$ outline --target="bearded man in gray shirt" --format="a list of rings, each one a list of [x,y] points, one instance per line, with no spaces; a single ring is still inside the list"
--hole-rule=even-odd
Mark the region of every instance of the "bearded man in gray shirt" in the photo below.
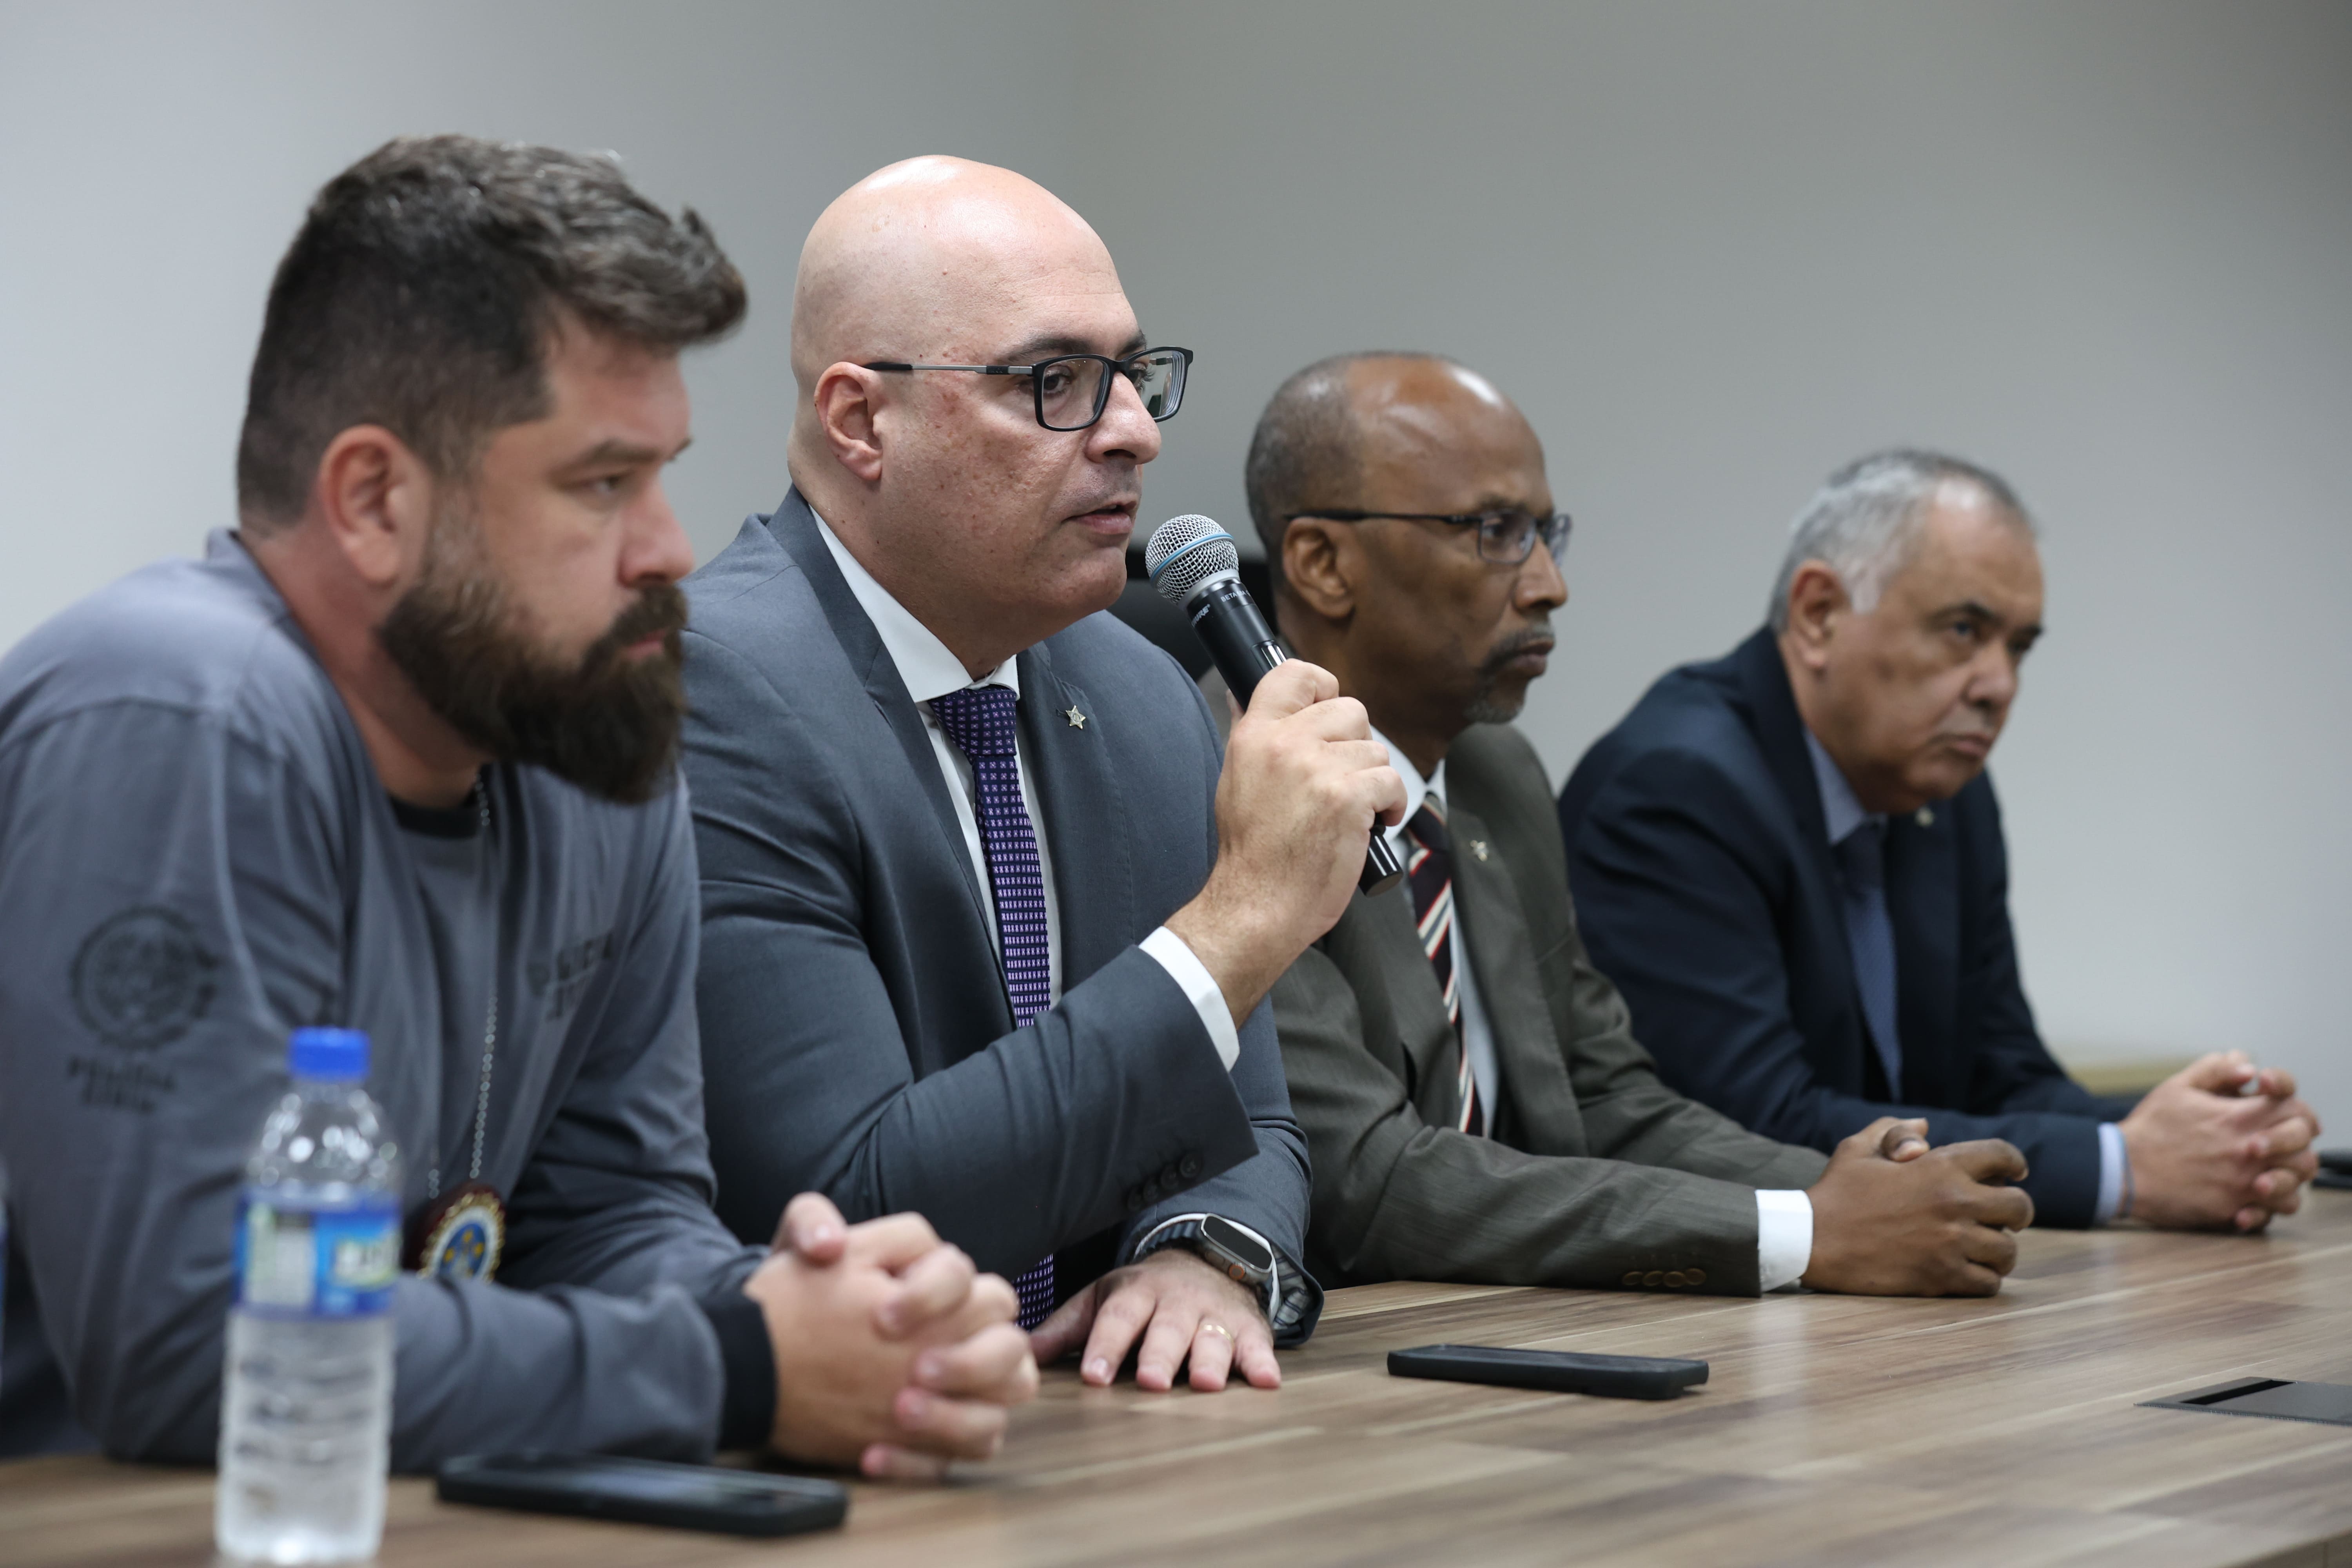
[[[58,616],[0,663],[0,1147],[15,1182],[0,1432],[15,1452],[94,1439],[117,1456],[202,1461],[214,1454],[240,1166],[284,1079],[287,1031],[332,1022],[373,1036],[373,1092],[403,1153],[416,1271],[398,1285],[393,1464],[413,1470],[466,1450],[562,1447],[699,1458],[723,1444],[908,1475],[990,1449],[1036,1378],[1009,1289],[908,1215],[849,1227],[822,1197],[795,1203],[772,1253],[740,1246],[713,1216],[694,1009],[698,892],[684,791],[674,784],[688,546],[658,484],[688,429],[678,354],[740,320],[742,283],[698,218],[667,216],[602,160],[446,136],[391,142],[324,188],[274,281],[237,459],[240,531],[212,535],[204,558],[140,571]],[[504,1241],[478,1262],[430,1239],[456,1205]]]

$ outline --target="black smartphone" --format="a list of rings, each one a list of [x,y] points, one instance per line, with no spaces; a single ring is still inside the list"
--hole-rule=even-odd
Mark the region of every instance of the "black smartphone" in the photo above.
[[[824,1480],[695,1465],[587,1454],[520,1453],[452,1458],[437,1472],[437,1496],[445,1501],[579,1516],[760,1537],[782,1536],[836,1527],[846,1518],[847,1494],[842,1486]]]
[[[1390,1352],[1386,1365],[1391,1375],[1483,1384],[1610,1397],[1656,1400],[1675,1398],[1683,1388],[1707,1381],[1709,1364],[1703,1361],[1559,1352],[1457,1344],[1434,1344]]]

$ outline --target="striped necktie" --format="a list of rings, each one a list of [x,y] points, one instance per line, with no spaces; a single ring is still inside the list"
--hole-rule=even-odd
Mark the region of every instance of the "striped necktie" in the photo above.
[[[1486,1131],[1485,1108],[1480,1104],[1461,1026],[1459,992],[1452,938],[1454,925],[1453,866],[1442,801],[1432,791],[1403,828],[1412,845],[1405,865],[1420,942],[1433,969],[1444,999],[1456,1047],[1458,1106],[1457,1130],[1481,1136]]]
[[[1033,827],[1021,791],[1017,748],[1017,699],[1006,687],[990,685],[968,688],[933,699],[929,707],[943,733],[970,762],[973,773],[977,820],[992,895],[1006,989],[1016,1027],[1024,1026],[1050,1006],[1050,948],[1041,864]],[[1021,1327],[1032,1330],[1051,1313],[1055,1300],[1055,1259],[1049,1255],[1014,1279]]]

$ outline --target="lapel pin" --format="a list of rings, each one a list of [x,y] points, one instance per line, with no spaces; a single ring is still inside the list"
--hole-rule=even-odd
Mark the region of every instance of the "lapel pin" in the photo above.
[[[1916,825],[1922,828],[1931,827],[1935,821],[1935,815],[1931,807],[1922,806],[1917,811],[1915,818]]]
[[[1484,862],[1488,858],[1488,847],[1486,841],[1474,839],[1469,842],[1473,854],[1479,861]]]
[[[1081,730],[1085,728],[1087,717],[1074,705],[1063,714],[1070,728]]]

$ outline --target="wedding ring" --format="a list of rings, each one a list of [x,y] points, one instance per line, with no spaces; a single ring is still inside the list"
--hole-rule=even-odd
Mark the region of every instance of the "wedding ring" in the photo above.
[[[1230,1342],[1233,1338],[1231,1331],[1224,1326],[1217,1322],[1204,1321],[1199,1325],[1199,1331],[1213,1332],[1224,1337]]]

